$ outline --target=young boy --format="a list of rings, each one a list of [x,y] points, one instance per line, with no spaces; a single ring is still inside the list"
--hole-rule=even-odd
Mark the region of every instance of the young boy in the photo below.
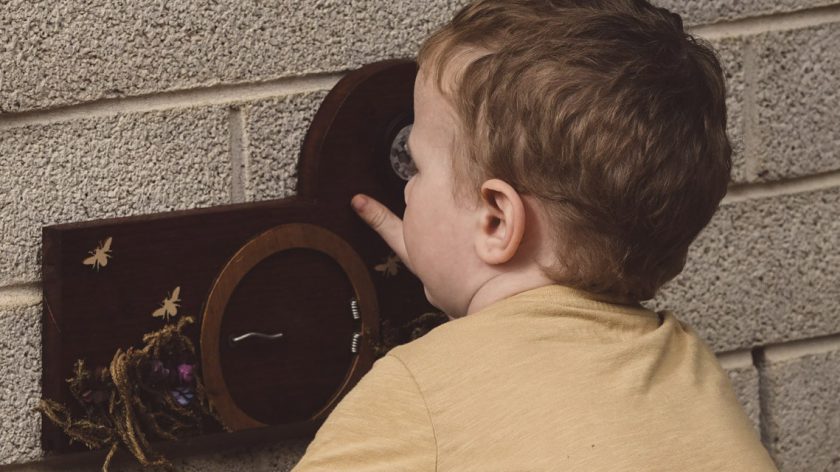
[[[418,171],[405,187],[406,208],[403,221],[370,197],[355,195],[352,204],[423,283],[427,298],[453,319],[414,341],[397,347],[380,359],[329,415],[294,471],[772,471],[776,469],[733,393],[727,376],[705,344],[670,312],[655,313],[639,305],[682,270],[689,245],[711,218],[726,191],[731,167],[731,146],[726,136],[725,80],[713,51],[684,32],[680,17],[641,0],[482,0],[467,6],[421,46],[415,92],[415,119],[407,146]]]

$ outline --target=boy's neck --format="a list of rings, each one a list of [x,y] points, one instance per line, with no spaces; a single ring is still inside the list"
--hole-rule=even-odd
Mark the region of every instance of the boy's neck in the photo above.
[[[485,281],[473,294],[468,304],[467,311],[465,316],[472,314],[495,302],[525,291],[556,283],[538,272],[532,272],[518,277],[514,277],[509,274],[498,274]],[[450,318],[457,318],[462,316],[454,317],[450,315]]]
[[[516,277],[509,274],[498,274],[488,279],[475,291],[468,304],[466,316],[476,312],[498,301],[526,291],[557,283],[538,272],[533,272]],[[630,300],[612,296],[599,294],[598,298],[606,302],[625,305],[639,306],[638,300]],[[450,319],[459,318],[463,316],[449,316]]]

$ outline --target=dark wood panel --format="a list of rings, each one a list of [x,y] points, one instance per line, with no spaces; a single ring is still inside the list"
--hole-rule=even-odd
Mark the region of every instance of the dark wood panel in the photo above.
[[[392,171],[388,157],[390,145],[399,130],[412,121],[412,94],[416,63],[405,60],[392,60],[371,64],[347,75],[327,96],[316,115],[304,141],[298,168],[298,195],[285,199],[56,225],[43,228],[44,346],[43,391],[45,397],[72,404],[66,381],[77,358],[83,358],[90,365],[108,365],[116,349],[141,345],[142,334],[161,328],[166,318],[151,316],[177,288],[180,301],[175,317],[192,315],[200,321],[188,331],[198,346],[208,299],[224,268],[231,266],[233,257],[262,233],[290,223],[313,225],[339,237],[363,263],[375,294],[375,322],[399,326],[425,312],[438,311],[426,301],[421,283],[400,264],[394,273],[383,268],[393,254],[380,237],[355,215],[349,205],[352,195],[362,191],[382,201],[399,216],[404,212],[403,182]],[[324,417],[314,418],[319,409],[343,396],[374,362],[369,350],[364,357],[350,351],[351,337],[362,325],[349,314],[348,301],[357,291],[353,280],[330,255],[301,247],[270,254],[241,277],[224,308],[218,348],[218,361],[232,400],[258,421],[271,425],[275,435],[287,423],[292,431],[312,432]],[[232,349],[228,343],[229,335],[251,331],[288,333],[281,343],[253,342]],[[65,435],[46,420],[42,431],[46,450],[70,451]],[[97,267],[82,262],[110,239],[108,264]]]

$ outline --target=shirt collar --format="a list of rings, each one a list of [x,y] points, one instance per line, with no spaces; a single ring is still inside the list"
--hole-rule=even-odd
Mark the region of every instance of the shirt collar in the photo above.
[[[561,315],[574,311],[598,312],[613,315],[617,314],[630,315],[631,319],[647,323],[652,319],[659,321],[657,313],[638,304],[631,304],[619,303],[607,295],[593,293],[559,284],[550,284],[523,291],[496,301],[463,318],[494,318],[529,311],[541,315]]]

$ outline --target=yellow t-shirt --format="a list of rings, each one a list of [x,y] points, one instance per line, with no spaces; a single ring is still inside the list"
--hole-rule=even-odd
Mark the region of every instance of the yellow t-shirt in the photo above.
[[[326,471],[507,471],[669,471],[688,472],[703,471],[764,472],[777,470],[733,392],[727,375],[704,343],[669,312],[659,315],[642,307],[606,303],[591,294],[559,285],[547,285],[502,299],[470,315],[447,322],[418,339],[390,350],[345,396],[324,422],[293,472]]]

